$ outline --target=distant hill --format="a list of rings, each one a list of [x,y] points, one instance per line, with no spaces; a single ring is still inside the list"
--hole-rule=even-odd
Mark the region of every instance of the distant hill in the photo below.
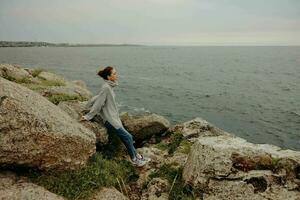
[[[21,41],[0,41],[0,47],[94,47],[113,46],[142,46],[144,45],[128,44],[79,44],[61,43],[57,43],[39,42]]]

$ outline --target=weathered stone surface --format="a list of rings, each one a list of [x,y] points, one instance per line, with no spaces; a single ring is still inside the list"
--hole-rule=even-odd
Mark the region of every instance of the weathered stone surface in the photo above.
[[[173,154],[171,155],[170,156],[166,150],[162,150],[152,146],[149,147],[146,147],[138,148],[137,151],[140,154],[146,157],[151,159],[150,164],[152,165],[147,165],[143,167],[144,169],[149,170],[153,169],[154,166],[154,168],[158,168],[165,164],[169,164],[173,166],[175,168],[184,167],[185,164],[188,157],[188,155],[177,151]],[[140,176],[143,180],[138,180],[140,181],[138,182],[145,180],[147,180],[148,176],[144,176],[143,172],[141,172]]]
[[[76,120],[80,120],[80,119],[84,113],[84,108],[85,102],[81,102],[76,100],[72,100],[74,101],[61,102],[57,105],[60,109],[64,110],[69,116]]]
[[[59,75],[50,72],[44,71],[41,72],[35,77],[32,75],[36,69],[25,69],[18,66],[7,64],[0,64],[0,77],[3,77],[11,81],[24,84],[27,87],[40,93],[42,96],[47,97],[55,95],[66,95],[79,98],[85,100],[83,99],[88,99],[93,95],[86,87],[85,83],[79,80],[73,81],[68,81],[63,77]],[[54,85],[59,84],[59,87]]]
[[[29,78],[32,77],[27,71],[22,68],[21,67],[8,64],[0,64],[0,76],[4,78],[14,79],[15,80],[21,80],[25,78]]]
[[[56,81],[65,82],[64,76],[63,78],[62,76],[49,72],[45,71],[41,71],[43,72],[39,73],[38,77],[45,80],[52,81]]]
[[[259,195],[254,193],[254,187],[250,184],[246,184],[245,182],[241,181],[222,181],[210,180],[208,186],[208,190],[211,192],[208,194],[204,194],[204,199],[207,200],[219,200],[223,199],[242,200],[264,200],[264,198]]]
[[[247,183],[243,181],[234,181],[220,180],[222,181],[214,180],[210,180],[206,190],[210,192],[204,194],[204,198],[202,199],[209,200],[231,199],[236,200],[265,200],[269,199],[276,200],[286,199],[293,200],[300,200],[300,191],[289,191],[286,189],[277,185],[272,185],[268,188],[262,191],[255,191],[255,187],[251,183]]]
[[[272,145],[252,144],[241,138],[229,136],[218,136],[214,137],[200,137],[197,142],[193,145],[183,172],[183,177],[185,181],[201,188],[206,188],[210,180],[213,179],[229,180],[238,179],[248,183],[253,183],[261,187],[254,190],[262,192],[265,190],[271,185],[280,185],[284,188],[286,183],[289,183],[291,189],[296,190],[298,186],[296,185],[297,180],[296,169],[299,164],[300,152],[288,150],[282,150],[278,147]],[[260,170],[259,174],[257,171],[255,176],[252,170],[253,170]],[[286,173],[279,174],[283,169]],[[243,170],[245,166],[247,170]],[[241,166],[236,165],[241,163]],[[280,162],[284,162],[281,165]]]
[[[83,125],[90,130],[95,133],[96,137],[96,141],[99,145],[103,145],[108,143],[108,136],[107,131],[103,124],[102,120],[98,116],[94,117],[96,118],[95,121],[91,122],[92,121],[87,121],[79,122]],[[73,119],[80,120],[81,116],[84,115],[85,111],[85,106],[86,102],[72,101],[69,101],[65,102],[61,102],[58,104],[58,108],[59,107],[71,116]]]
[[[95,193],[91,199],[92,200],[127,200],[129,199],[116,189],[114,188],[102,188],[102,189]]]
[[[185,139],[190,139],[188,140],[193,141],[197,140],[198,137],[205,136],[211,136],[228,135],[228,136],[232,135],[214,126],[205,120],[199,117],[192,120],[179,124],[178,124],[171,128],[170,129],[169,131],[174,132],[178,132],[182,133]]]
[[[252,156],[249,156],[241,155],[237,153],[234,153],[231,155],[231,159],[234,167],[240,170],[245,171],[253,170],[258,169],[272,169],[274,164],[271,155],[267,154],[260,154]]]
[[[139,175],[139,177],[137,181],[136,182],[136,183],[139,188],[143,188],[143,186],[151,180],[150,175],[151,173],[155,172],[155,168],[150,168],[146,170],[140,170]]]
[[[161,116],[154,114],[141,115],[133,116],[127,113],[121,115],[121,119],[125,128],[132,134],[137,141],[147,139],[156,134],[160,134],[167,130],[169,128],[170,124],[168,120]]]
[[[65,85],[61,86],[46,86],[40,85],[38,91],[41,95],[45,97],[49,97],[55,95],[60,95],[77,97],[83,100],[85,100],[89,99],[92,95],[90,91],[85,88],[82,88],[82,87],[70,82],[65,82]]]
[[[187,154],[181,153],[177,151],[172,155],[172,156],[167,158],[165,162],[168,164],[176,165],[174,166],[176,167],[184,167],[187,160],[188,156]]]
[[[18,178],[13,174],[9,173],[2,173],[4,172],[0,173],[0,199],[3,200],[35,200],[63,200],[64,198],[50,192],[44,188],[35,184],[28,182],[26,179]]]
[[[285,188],[281,187],[277,185],[272,185],[264,190],[262,191],[256,191],[255,187],[251,183],[247,183],[243,181],[230,181],[224,180],[220,181],[216,180],[210,180],[206,190],[210,192],[205,194],[204,195],[204,200],[217,200],[224,199],[243,200],[281,200],[285,199],[292,200],[300,200],[300,191],[289,191]]]
[[[277,186],[279,185],[275,185],[268,188],[268,190],[264,192],[259,194],[261,196],[265,199],[270,200],[268,199],[275,200],[300,200],[300,192],[298,191],[289,191],[288,189],[281,187]]]
[[[153,178],[149,183],[147,186],[147,191],[142,195],[142,199],[153,200],[167,200],[168,198],[168,193],[167,193],[170,187],[170,186],[167,180],[159,178]]]
[[[0,163],[7,165],[15,164],[19,165],[34,166],[43,169],[75,169],[84,165],[88,159],[95,151],[95,134],[70,117],[63,111],[40,95],[28,89],[10,81],[0,78],[0,152]]]

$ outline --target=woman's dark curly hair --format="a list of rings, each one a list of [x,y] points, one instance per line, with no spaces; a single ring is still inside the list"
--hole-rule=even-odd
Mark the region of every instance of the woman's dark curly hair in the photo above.
[[[108,66],[98,72],[98,75],[104,79],[107,80],[109,79],[107,77],[111,75],[113,68],[114,67]]]

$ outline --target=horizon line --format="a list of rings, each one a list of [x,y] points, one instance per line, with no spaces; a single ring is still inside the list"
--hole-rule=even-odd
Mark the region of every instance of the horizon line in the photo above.
[[[296,47],[300,46],[300,44],[149,44],[129,43],[80,43],[60,42],[53,42],[39,41],[35,41],[15,40],[0,40],[0,43],[6,42],[11,43],[44,43],[52,45],[92,45],[90,46],[97,45],[101,45],[106,46],[104,45],[111,46],[127,46],[125,45],[132,46],[159,46],[178,47],[187,47],[196,46],[194,47],[201,46],[214,46],[218,47],[233,46],[284,46],[291,46]]]

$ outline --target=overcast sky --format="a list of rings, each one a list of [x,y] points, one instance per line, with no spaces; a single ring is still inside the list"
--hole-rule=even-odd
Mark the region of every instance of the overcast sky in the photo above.
[[[128,43],[152,45],[300,45],[300,0],[0,0],[0,40],[19,41],[35,41],[79,43],[108,43],[113,44]]]

